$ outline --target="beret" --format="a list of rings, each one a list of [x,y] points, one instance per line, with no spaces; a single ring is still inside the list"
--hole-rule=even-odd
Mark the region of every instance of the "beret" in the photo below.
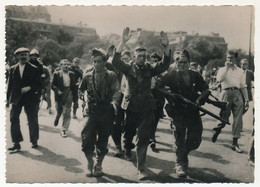
[[[189,62],[190,60],[190,54],[189,53],[185,48],[180,54],[179,62],[182,58],[187,58]]]
[[[17,49],[14,53],[14,55],[18,54],[22,52],[29,52],[29,49],[24,47],[21,47]]]
[[[39,55],[39,54],[38,50],[34,49],[33,48],[30,52],[30,55],[35,55],[33,54]]]

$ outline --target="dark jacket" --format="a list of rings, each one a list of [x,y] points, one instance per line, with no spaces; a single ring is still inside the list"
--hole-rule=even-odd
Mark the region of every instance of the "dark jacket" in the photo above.
[[[166,86],[170,87],[171,92],[174,93],[179,94],[188,99],[194,102],[195,102],[198,97],[198,92],[202,92],[208,89],[208,86],[199,72],[195,72],[191,70],[188,70],[188,71],[190,78],[190,84],[188,85],[185,84],[183,79],[179,71],[172,71],[166,74],[162,79],[158,86],[161,87]]]
[[[254,81],[254,75],[253,71],[249,70],[246,70],[246,80],[248,95],[249,101],[252,101],[253,99],[252,94],[252,90],[251,81]]]
[[[35,98],[36,100],[38,97],[40,88],[41,88],[40,74],[36,66],[33,65],[29,63],[26,63],[25,66],[22,79],[21,80],[19,69],[19,63],[11,67],[10,72],[8,83],[7,96],[7,100],[12,104],[17,104],[21,99],[25,102],[33,102]],[[23,94],[21,93],[21,89],[26,86],[30,86],[31,88],[27,93]]]
[[[165,55],[162,61],[152,65],[146,62],[142,68],[134,63],[132,64],[128,64],[120,60],[121,56],[120,53],[115,53],[112,61],[112,65],[123,73],[126,77],[126,87],[124,93],[124,97],[122,103],[122,108],[125,109],[136,112],[143,112],[157,109],[153,96],[151,92],[151,81],[152,77],[161,73],[167,70],[170,64],[170,56]]]
[[[63,79],[63,71],[61,70],[57,71],[55,71],[53,75],[53,79],[51,84],[51,88],[54,92],[55,96],[55,101],[57,102],[61,102],[62,100],[62,95],[58,95],[58,91],[64,92],[65,89],[68,89],[64,86]],[[77,88],[75,79],[74,78],[74,73],[70,71],[69,72],[70,82],[70,86],[69,88],[72,92],[73,96],[73,100],[76,96],[76,92]]]

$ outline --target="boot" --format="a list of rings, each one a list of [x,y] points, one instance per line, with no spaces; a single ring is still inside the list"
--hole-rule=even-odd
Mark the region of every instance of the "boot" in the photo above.
[[[84,152],[88,162],[87,171],[87,175],[86,173],[87,177],[92,177],[93,175],[93,165],[94,167],[93,153],[86,153]]]
[[[96,177],[101,177],[103,175],[102,168],[102,163],[105,156],[105,155],[100,156],[99,154],[97,157],[97,162],[94,168],[93,176]]]

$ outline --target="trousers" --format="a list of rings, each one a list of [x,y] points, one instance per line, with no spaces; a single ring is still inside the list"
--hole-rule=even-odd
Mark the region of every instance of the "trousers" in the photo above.
[[[191,109],[183,108],[175,107],[174,114],[173,122],[174,124],[174,132],[176,151],[176,165],[187,166],[188,164],[188,156],[189,152],[196,149],[200,146],[202,138],[202,129],[203,131],[202,122],[199,113],[199,111],[195,109]],[[176,108],[180,109],[178,111]]]
[[[137,135],[136,140],[137,152],[136,150],[137,162],[137,169],[141,171],[145,169],[146,156],[147,152],[147,148],[149,144],[149,140],[151,136],[151,128],[152,124],[154,121],[154,111],[150,110],[152,111],[140,112],[126,111],[126,121],[124,137],[124,148],[127,149],[132,149],[136,146],[132,143],[134,135]]]
[[[56,101],[56,105],[57,115],[56,117],[58,120],[63,113],[63,117],[62,130],[66,130],[67,131],[69,127],[71,118],[71,114],[72,98],[72,91],[69,89],[65,89],[63,93],[62,98],[60,101]]]
[[[225,113],[223,117],[224,119],[228,120],[232,111],[233,116],[232,133],[233,138],[240,138],[241,135],[240,134],[242,129],[243,123],[242,119],[243,115],[243,109],[244,105],[242,95],[240,91],[238,90],[222,90],[221,97],[221,101],[229,102]]]
[[[102,157],[107,154],[108,150],[107,148],[108,140],[108,139],[110,135],[113,127],[114,115],[114,110],[112,105],[108,108],[104,110],[96,111],[95,111],[90,114],[85,126],[82,131],[81,133],[82,143],[82,150],[85,154],[90,155],[94,152],[96,146],[97,159]]]
[[[28,101],[26,102],[21,99],[21,101],[17,104],[13,104],[12,107],[10,114],[11,130],[11,132],[12,142],[17,143],[23,141],[23,137],[20,128],[20,119],[19,119],[21,112],[23,106],[27,116],[28,122],[29,132],[30,138],[30,142],[33,143],[37,142],[37,141],[39,138],[39,130],[38,117],[39,99],[37,98],[32,98],[32,99],[29,103]]]

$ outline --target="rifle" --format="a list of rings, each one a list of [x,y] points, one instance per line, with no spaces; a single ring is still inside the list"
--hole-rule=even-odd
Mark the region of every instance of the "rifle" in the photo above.
[[[179,94],[177,94],[171,93],[162,89],[158,89],[160,88],[156,89],[165,96],[168,97],[172,98],[173,100],[177,100],[182,101],[182,102],[193,106],[197,108],[204,113],[209,115],[214,118],[222,122],[222,124],[226,124],[230,125],[230,123],[226,120],[211,112],[197,104],[193,102]]]

